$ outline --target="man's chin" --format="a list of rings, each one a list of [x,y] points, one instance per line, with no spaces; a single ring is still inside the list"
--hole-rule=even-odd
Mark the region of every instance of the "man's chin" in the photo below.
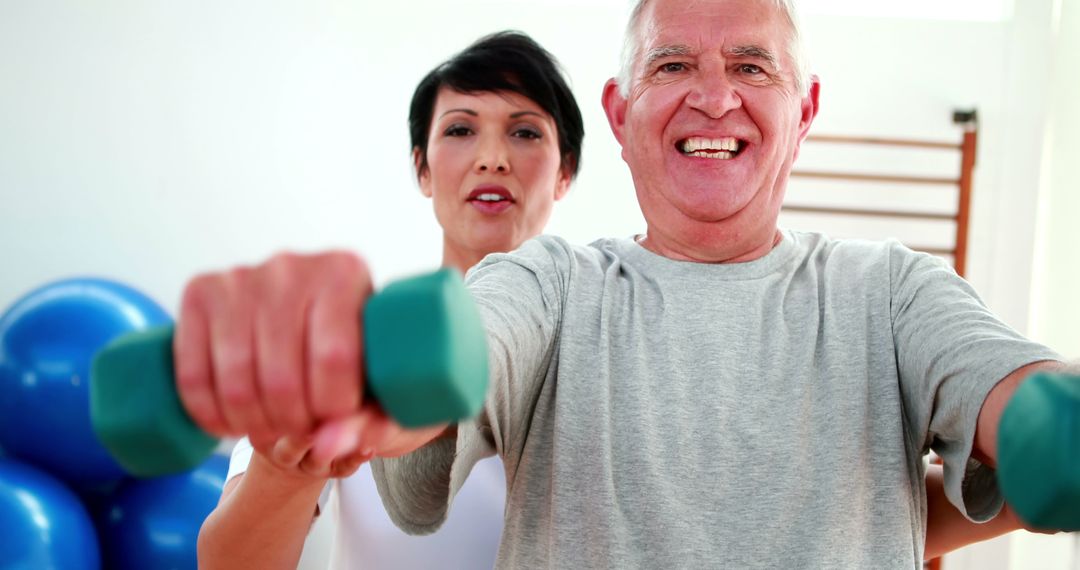
[[[755,195],[738,189],[712,186],[695,189],[684,189],[673,196],[670,202],[679,212],[683,216],[693,221],[701,223],[721,223],[738,217],[752,201]]]

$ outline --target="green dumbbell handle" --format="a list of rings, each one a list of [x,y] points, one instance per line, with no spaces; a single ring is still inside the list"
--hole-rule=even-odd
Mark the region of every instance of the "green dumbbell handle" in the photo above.
[[[488,379],[485,334],[475,305],[456,272],[446,269],[392,283],[368,300],[364,309],[364,344],[366,388],[388,415],[404,427],[412,428],[459,421],[475,415],[483,403]],[[125,335],[109,344],[95,356],[91,372],[91,419],[96,435],[119,463],[137,477],[152,477],[191,469],[206,459],[219,442],[194,424],[182,406],[175,386],[172,347],[173,327],[164,327]]]
[[[1039,372],[1021,382],[1001,416],[998,435],[998,482],[1008,504],[1026,523],[1042,529],[1075,531],[1080,529],[1080,377],[1043,372]]]

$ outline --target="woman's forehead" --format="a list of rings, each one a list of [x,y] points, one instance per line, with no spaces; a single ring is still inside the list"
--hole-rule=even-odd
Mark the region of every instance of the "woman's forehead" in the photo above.
[[[522,112],[528,112],[540,115],[546,119],[551,119],[550,115],[531,99],[519,93],[508,91],[491,91],[461,92],[448,87],[444,87],[439,90],[436,101],[435,110],[436,118],[455,111],[470,112],[483,115],[508,116]]]

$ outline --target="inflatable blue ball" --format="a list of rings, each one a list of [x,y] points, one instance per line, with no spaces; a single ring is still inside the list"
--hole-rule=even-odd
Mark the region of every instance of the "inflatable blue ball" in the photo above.
[[[95,570],[102,567],[96,532],[90,517],[76,495],[57,479],[37,469],[10,459],[0,459],[0,569],[48,569]]]
[[[0,318],[0,445],[8,456],[32,464],[79,488],[107,485],[117,481],[125,474],[96,438],[90,423],[88,377],[93,354],[120,334],[169,323],[171,319],[161,307],[145,295],[125,285],[101,279],[71,279],[52,283],[31,292],[14,303]]]
[[[203,522],[217,504],[223,489],[228,468],[228,457],[215,455],[198,467],[187,473],[144,480],[131,480],[121,486],[100,514],[101,545],[106,566],[115,570],[155,569],[166,570],[197,569],[197,537]]]

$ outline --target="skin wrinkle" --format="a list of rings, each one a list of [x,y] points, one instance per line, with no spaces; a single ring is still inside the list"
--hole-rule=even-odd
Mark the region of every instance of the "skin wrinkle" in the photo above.
[[[773,0],[769,3],[785,16],[789,31],[784,54],[793,62],[797,91],[804,94],[808,91],[812,83],[807,67],[805,55],[801,40],[801,34],[797,12],[791,0]],[[623,96],[628,96],[633,76],[632,70],[643,43],[644,31],[640,30],[643,20],[642,15],[649,4],[649,0],[639,0],[631,13],[624,39],[624,43],[621,55],[621,63],[617,81]],[[695,3],[685,2],[684,9],[692,9]]]

